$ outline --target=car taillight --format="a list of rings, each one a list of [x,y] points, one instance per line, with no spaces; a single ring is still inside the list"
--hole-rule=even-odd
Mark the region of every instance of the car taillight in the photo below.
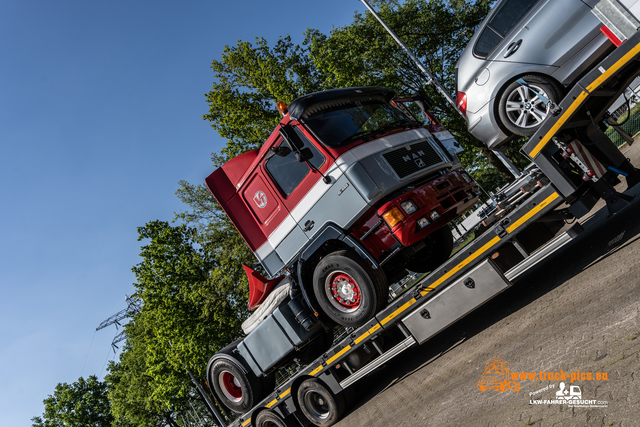
[[[467,97],[465,93],[461,92],[457,92],[456,102],[456,106],[461,113],[466,117],[467,107]]]

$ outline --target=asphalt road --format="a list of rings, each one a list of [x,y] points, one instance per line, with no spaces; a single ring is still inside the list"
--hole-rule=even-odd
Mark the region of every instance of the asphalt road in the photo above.
[[[412,426],[640,426],[640,262],[640,184],[624,193],[637,196],[629,207],[608,219],[602,202],[581,220],[586,230],[553,256],[529,271],[509,289],[421,346],[410,349],[354,386],[354,395],[349,412],[337,427]],[[487,361],[494,356],[500,356],[510,363],[511,372],[537,372],[536,379],[518,380],[519,391],[478,390],[477,385]],[[582,398],[571,403],[530,403],[535,400],[555,400],[562,381],[566,391],[577,385]],[[640,142],[622,150],[636,165],[640,165]],[[581,373],[606,373],[607,380],[587,380]],[[555,378],[556,373],[575,373],[575,380]],[[552,373],[554,379],[540,379],[540,371]],[[617,187],[622,191],[627,185],[623,183]]]

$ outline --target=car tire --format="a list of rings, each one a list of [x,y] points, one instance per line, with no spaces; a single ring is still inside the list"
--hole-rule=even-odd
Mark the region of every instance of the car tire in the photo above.
[[[448,260],[453,249],[453,236],[449,227],[445,225],[428,236],[424,239],[425,247],[421,249],[413,256],[411,261],[407,264],[406,268],[411,271],[419,273],[426,273],[434,270]]]
[[[550,112],[551,105],[544,103],[534,90],[556,104],[562,99],[562,88],[553,80],[544,76],[532,75],[526,75],[521,77],[528,85],[528,87],[515,80],[505,88],[500,97],[499,106],[499,118],[504,127],[514,134],[521,136],[532,136],[538,129]]]
[[[341,325],[349,327],[358,327],[364,324],[386,305],[388,297],[388,286],[386,277],[380,268],[374,270],[358,256],[346,251],[336,251],[323,258],[314,269],[313,280],[313,291],[320,307],[331,320]]]
[[[309,421],[316,426],[327,427],[332,425],[339,421],[344,413],[346,406],[343,394],[333,394],[320,380],[313,378],[303,381],[297,391],[297,400],[302,412]]]
[[[248,411],[264,397],[262,383],[252,372],[245,372],[237,365],[231,361],[225,358],[219,358],[210,364],[210,369],[209,376],[210,380],[209,384],[219,401],[230,410],[239,414],[245,413]]]

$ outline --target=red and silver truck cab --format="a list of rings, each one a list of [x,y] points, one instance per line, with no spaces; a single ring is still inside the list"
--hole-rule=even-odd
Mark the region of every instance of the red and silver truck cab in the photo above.
[[[213,172],[206,180],[207,186],[233,222],[268,274],[272,276],[285,269],[293,276],[295,285],[313,313],[321,319],[349,326],[358,326],[370,319],[387,301],[389,281],[406,268],[420,272],[429,271],[449,257],[453,241],[447,224],[477,202],[479,192],[476,184],[460,166],[452,137],[427,110],[423,111],[429,121],[427,127],[410,114],[406,104],[410,99],[393,101],[394,91],[379,87],[359,87],[318,92],[294,100],[284,112],[282,120],[264,144],[231,160]],[[254,304],[264,299],[264,295],[257,295]]]

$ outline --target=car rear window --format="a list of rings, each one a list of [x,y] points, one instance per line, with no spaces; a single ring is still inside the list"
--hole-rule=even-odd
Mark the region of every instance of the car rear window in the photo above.
[[[482,33],[479,37],[475,46],[474,53],[478,56],[485,57],[501,42],[503,38],[490,28],[485,28]]]
[[[539,0],[507,0],[501,3],[495,12],[480,35],[474,47],[474,54],[479,57],[485,58],[526,15]]]
[[[538,0],[506,0],[499,8],[492,18],[490,22],[491,27],[504,37],[532,8]]]

